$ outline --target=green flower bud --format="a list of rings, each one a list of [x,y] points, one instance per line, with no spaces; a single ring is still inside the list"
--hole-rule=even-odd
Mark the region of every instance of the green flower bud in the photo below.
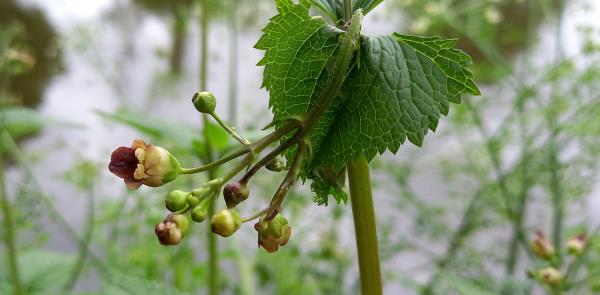
[[[176,245],[180,243],[189,229],[189,221],[186,215],[172,213],[167,216],[162,222],[156,225],[155,229],[155,233],[159,241],[163,245]]]
[[[277,251],[279,247],[286,245],[291,235],[291,227],[288,223],[287,219],[280,214],[277,214],[271,221],[267,221],[262,218],[255,225],[255,229],[258,233],[258,243],[260,247],[264,248],[267,252],[272,253]]]
[[[552,267],[546,267],[548,268],[541,269],[539,272],[539,276],[542,281],[543,282],[551,286],[556,286],[562,283],[563,279],[563,275],[556,269]]]
[[[577,257],[582,255],[585,249],[586,245],[586,237],[583,235],[578,235],[568,240],[566,244],[567,250],[567,251],[570,255],[575,256]]]
[[[212,93],[204,91],[205,92],[196,92],[193,97],[192,101],[195,107],[199,112],[203,113],[207,113],[209,114],[214,112],[216,107],[216,99]]]
[[[206,218],[208,214],[208,206],[210,202],[206,201],[207,202],[203,202],[191,210],[191,219],[195,222],[199,222],[197,223],[203,222]]]
[[[541,231],[535,231],[535,237],[531,243],[531,248],[534,254],[541,258],[545,260],[550,260],[554,256],[555,252],[554,246],[552,244],[545,236]]]
[[[175,190],[171,192],[170,192],[165,200],[165,206],[169,211],[174,212],[179,211],[184,209],[187,203],[187,198],[189,194],[189,193],[179,190]]]
[[[278,172],[283,171],[286,167],[284,160],[280,157],[279,156],[270,160],[265,166],[265,168],[271,171]]]
[[[188,195],[186,199],[187,204],[192,208],[196,207],[200,202],[200,198],[196,197],[192,195]]]
[[[246,184],[238,182],[232,182],[234,183],[229,183],[223,187],[223,193],[226,204],[228,208],[233,208],[245,200],[249,197],[249,190]]]
[[[211,226],[213,233],[217,234],[223,237],[227,237],[231,235],[238,230],[241,225],[241,219],[239,215],[235,210],[231,209],[223,209],[218,212],[212,216],[211,222]]]

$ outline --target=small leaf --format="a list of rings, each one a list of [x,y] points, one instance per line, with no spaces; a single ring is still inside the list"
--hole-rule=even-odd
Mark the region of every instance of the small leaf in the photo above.
[[[217,151],[222,151],[229,146],[230,139],[230,135],[218,125],[213,123],[208,122],[204,128],[206,128],[205,132],[207,139],[213,148],[214,147]]]
[[[83,127],[80,125],[66,122],[45,117],[38,112],[32,109],[23,107],[5,107],[0,110],[0,124],[2,128],[8,131],[12,138],[19,138],[34,134],[38,132],[46,125],[50,124],[69,127]]]
[[[347,205],[348,196],[346,192],[343,188],[339,187],[333,186],[326,181],[321,179],[312,179],[311,190],[316,194],[313,201],[319,205],[323,205],[328,206],[329,196],[331,196],[336,200],[337,204],[343,203]]]
[[[112,113],[101,111],[95,111],[98,115],[107,120],[123,124],[128,126],[156,139],[168,139],[182,146],[191,147],[193,141],[198,139],[201,134],[199,130],[183,124],[179,124],[155,118],[152,118],[145,114],[132,112],[124,109],[121,109],[116,112]]]
[[[383,0],[355,0],[353,4],[353,10],[362,9],[364,15],[368,14],[369,12],[383,2]]]
[[[151,281],[121,273],[113,273],[109,282],[104,287],[102,294],[121,295],[139,294],[148,295],[183,295],[188,293],[181,292],[171,286],[157,282]]]

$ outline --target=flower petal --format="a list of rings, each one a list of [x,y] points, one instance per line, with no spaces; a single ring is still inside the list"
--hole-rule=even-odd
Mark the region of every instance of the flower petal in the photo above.
[[[130,148],[124,147],[120,147],[115,149],[111,155],[111,161],[109,165],[109,170],[114,174],[124,179],[132,179],[138,163],[138,160],[135,156],[134,150]]]

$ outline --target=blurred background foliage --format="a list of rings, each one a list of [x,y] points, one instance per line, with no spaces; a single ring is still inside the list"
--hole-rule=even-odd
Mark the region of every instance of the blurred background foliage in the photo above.
[[[386,154],[372,163],[376,196],[376,205],[386,293],[393,294],[544,294],[551,291],[527,274],[547,265],[532,254],[529,245],[535,230],[543,230],[562,254],[558,266],[569,281],[568,294],[600,294],[599,186],[600,134],[600,26],[584,15],[600,11],[593,1],[539,0],[385,0],[365,26],[386,33],[393,31],[458,38],[458,46],[473,56],[473,73],[483,87],[482,97],[465,97],[420,149],[405,145],[396,156]],[[167,148],[187,166],[199,165],[208,140],[222,154],[235,145],[217,125],[208,125],[206,137],[188,99],[198,86],[199,2],[191,0],[163,1],[151,0],[111,1],[90,20],[57,21],[55,6],[33,1],[3,0],[0,4],[0,134],[3,211],[0,294],[15,291],[9,265],[14,257],[23,288],[30,294],[202,294],[206,292],[206,227],[197,225],[178,247],[162,247],[156,240],[153,226],[165,217],[164,196],[173,189],[190,188],[207,176],[182,177],[160,189],[128,191],[106,170],[109,151],[138,137]],[[223,294],[357,294],[358,286],[353,229],[348,207],[334,202],[317,207],[309,189],[301,185],[287,198],[286,213],[293,228],[292,240],[273,255],[256,248],[255,231],[248,226],[229,239],[219,239],[220,285]],[[266,93],[259,91],[261,73],[251,67],[260,57],[249,49],[275,8],[272,0],[210,1],[210,87],[219,97],[219,110],[250,139],[268,118]],[[275,173],[260,176],[252,188],[253,202],[245,205],[242,213],[251,214],[267,202],[281,176]],[[589,237],[588,250],[578,259],[563,254],[566,241],[579,233]],[[164,41],[156,45],[148,36]]]

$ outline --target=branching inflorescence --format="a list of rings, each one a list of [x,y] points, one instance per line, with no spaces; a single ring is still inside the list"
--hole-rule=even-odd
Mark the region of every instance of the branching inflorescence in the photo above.
[[[311,179],[316,203],[325,204],[331,195],[339,202],[346,202],[345,179],[347,164],[360,159],[366,164],[377,154],[388,150],[395,152],[406,139],[420,146],[428,130],[435,130],[441,116],[448,113],[450,102],[458,103],[462,94],[480,94],[468,69],[470,57],[453,47],[456,41],[396,34],[389,36],[369,37],[360,34],[363,15],[382,1],[343,1],[344,11],[324,11],[335,26],[330,25],[322,18],[309,16],[310,3],[316,3],[318,8],[328,10],[317,1],[301,0],[296,4],[291,0],[275,0],[279,14],[270,19],[255,47],[266,52],[258,65],[264,67],[263,85],[269,93],[274,119],[267,127],[275,130],[252,143],[221,120],[215,112],[216,98],[209,92],[197,92],[191,101],[200,113],[209,115],[240,145],[238,149],[212,162],[196,168],[183,168],[177,159],[164,149],[136,139],[131,147],[120,147],[113,152],[109,169],[123,179],[129,188],[135,189],[141,185],[160,186],[183,174],[194,174],[215,169],[226,163],[236,161],[229,171],[189,191],[175,190],[168,194],[165,205],[172,213],[155,228],[161,244],[175,245],[180,243],[189,227],[189,221],[202,222],[208,218],[208,207],[223,194],[226,207],[210,217],[212,231],[224,237],[232,235],[244,223],[258,219],[254,227],[258,233],[258,245],[272,253],[288,242],[292,228],[282,214],[282,207],[287,194],[298,179]],[[287,173],[267,207],[247,218],[240,217],[235,208],[250,197],[248,182],[263,169]],[[231,181],[244,171],[238,181]],[[361,197],[371,199],[370,193]]]

